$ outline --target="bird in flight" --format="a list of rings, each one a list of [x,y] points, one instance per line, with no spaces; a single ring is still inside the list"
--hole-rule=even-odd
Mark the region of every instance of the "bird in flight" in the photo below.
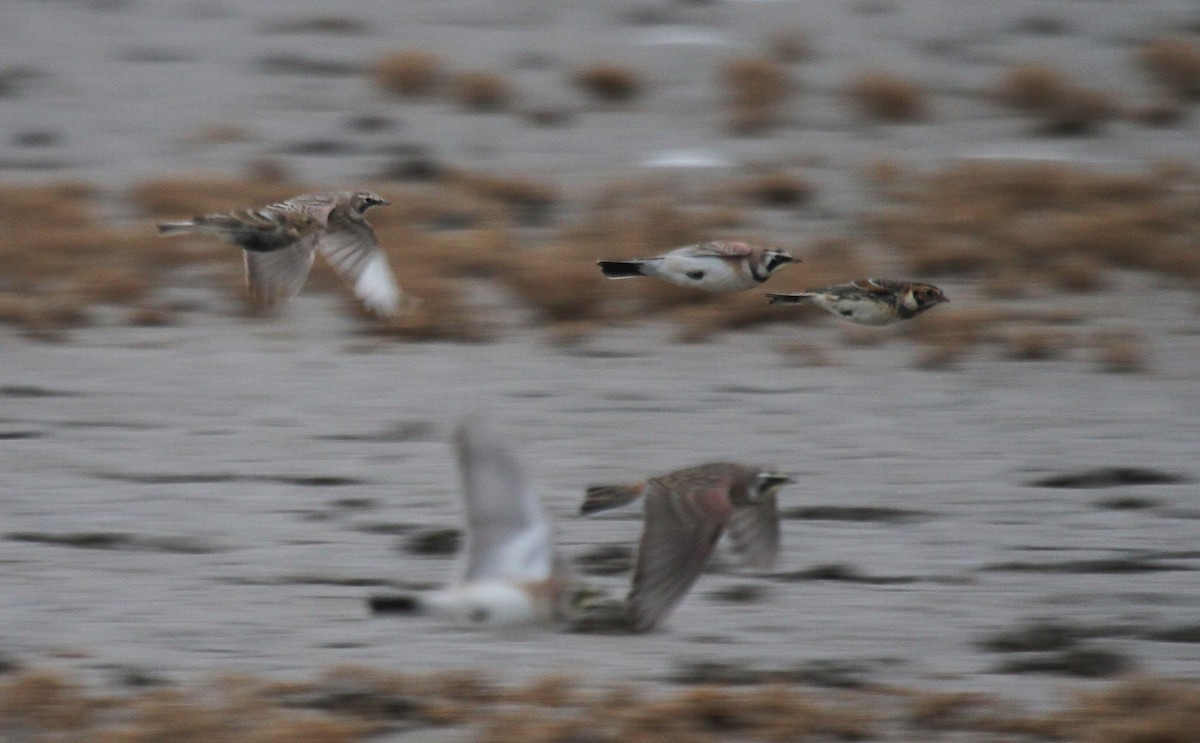
[[[875,278],[870,278],[830,287],[812,289],[796,293],[776,294],[768,293],[769,304],[795,304],[810,303],[830,313],[859,325],[882,326],[909,319],[939,304],[950,301],[940,289],[932,284]]]
[[[789,474],[733,463],[710,463],[676,471],[628,485],[600,485],[588,487],[580,511],[585,515],[630,503],[640,497],[644,499],[644,521],[631,588],[625,602],[632,631],[645,633],[657,627],[685,596],[704,569],[722,533],[727,531],[734,550],[748,564],[757,567],[773,566],[779,549],[780,527],[776,493],[784,485],[793,481]]]
[[[313,264],[316,252],[320,252],[340,276],[353,286],[354,292],[367,308],[384,318],[394,315],[400,307],[401,292],[387,260],[365,215],[370,208],[391,203],[370,191],[336,191],[306,194],[266,206],[206,214],[186,220],[158,223],[159,235],[200,234],[216,237],[243,248],[249,293],[258,302],[269,305],[296,294],[303,285]]]
[[[432,616],[452,623],[497,626],[531,624],[551,624],[567,618],[597,592],[575,580],[564,563],[556,557],[551,538],[551,526],[524,468],[509,448],[510,438],[500,435],[478,412],[461,421],[453,437],[462,480],[465,524],[465,551],[458,580],[444,588],[417,594],[371,597],[369,604],[374,612]]]
[[[716,241],[682,247],[656,257],[625,260],[599,260],[598,264],[606,278],[621,279],[642,276],[654,277],[675,285],[700,289],[712,292],[734,292],[752,288],[764,282],[780,267],[798,260],[784,251],[765,248],[742,242]]]

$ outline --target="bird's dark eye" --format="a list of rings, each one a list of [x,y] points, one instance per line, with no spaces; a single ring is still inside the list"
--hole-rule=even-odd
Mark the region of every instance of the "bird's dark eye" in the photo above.
[[[693,271],[686,274],[688,278],[695,281],[699,281],[703,279],[706,274],[702,271]]]

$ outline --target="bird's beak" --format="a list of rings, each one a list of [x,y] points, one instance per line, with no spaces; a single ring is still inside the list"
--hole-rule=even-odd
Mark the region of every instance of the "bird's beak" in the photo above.
[[[380,200],[380,205],[391,205],[390,201],[386,199],[381,197]]]
[[[778,486],[794,483],[795,479],[791,475],[784,473],[771,472],[762,474],[762,478],[767,485]]]

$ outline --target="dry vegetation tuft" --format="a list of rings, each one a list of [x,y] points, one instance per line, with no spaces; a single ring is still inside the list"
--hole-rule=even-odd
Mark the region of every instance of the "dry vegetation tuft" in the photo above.
[[[727,106],[727,127],[732,133],[746,135],[764,133],[782,122],[787,98],[796,90],[796,85],[785,67],[774,59],[763,56],[745,56],[731,59],[724,63],[719,72],[719,81]]]
[[[473,111],[490,112],[506,109],[516,97],[515,87],[509,80],[495,73],[484,71],[471,71],[457,75],[454,84],[455,95],[464,108]]]
[[[448,671],[424,675],[402,674],[361,666],[343,666],[309,681],[285,682],[230,676],[185,688],[162,688],[117,696],[100,696],[57,674],[43,671],[23,672],[0,680],[0,735],[19,740],[92,740],[104,743],[211,743],[272,743],[277,742],[356,743],[399,731],[420,737],[422,729],[442,737],[462,733],[483,741],[565,741],[734,740],[771,742],[812,740],[925,739],[931,734],[959,740],[1013,736],[1078,743],[1190,743],[1200,722],[1200,686],[1161,679],[1135,678],[1078,694],[1065,707],[1033,714],[1003,700],[967,691],[823,692],[782,683],[743,686],[703,685],[651,690],[631,685],[595,689],[573,676],[550,674],[514,688],[496,684],[477,671]]]
[[[637,97],[643,90],[644,84],[638,73],[622,63],[605,61],[592,63],[584,66],[575,72],[572,78],[572,83],[595,100],[608,103],[627,102]]]
[[[1188,38],[1180,37],[1159,37],[1148,42],[1138,52],[1138,60],[1156,80],[1174,94],[1182,98],[1193,99],[1200,97],[1200,43]]]
[[[1090,133],[1122,112],[1120,107],[1109,93],[1100,90],[1081,86],[1071,82],[1057,69],[1041,63],[1020,63],[1011,68],[997,86],[996,97],[1001,102],[1025,112],[1035,117],[1037,127],[1042,133],[1060,135],[1084,135]]]
[[[850,87],[850,94],[861,113],[874,120],[891,123],[919,121],[927,117],[930,110],[926,93],[919,85],[894,73],[883,71],[872,71],[859,74]]]
[[[372,68],[372,78],[375,84],[383,89],[404,97],[416,97],[429,95],[435,92],[443,79],[442,63],[436,54],[422,50],[405,50],[386,55],[376,61]]]

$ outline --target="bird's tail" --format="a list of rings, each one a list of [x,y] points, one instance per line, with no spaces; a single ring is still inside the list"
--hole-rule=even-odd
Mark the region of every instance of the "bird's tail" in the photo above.
[[[197,226],[194,222],[190,221],[166,222],[162,222],[157,225],[159,236],[168,236],[193,232]]]
[[[632,502],[642,495],[645,486],[642,482],[634,485],[598,485],[590,486],[586,489],[584,499],[580,507],[580,515],[586,515],[622,506]]]
[[[811,300],[814,294],[802,292],[800,293],[791,293],[785,294],[767,293],[768,304],[800,304]]]
[[[641,276],[645,275],[642,262],[635,260],[624,261],[612,260],[601,260],[596,262],[601,268],[604,276],[614,279],[627,278]]]
[[[415,615],[425,613],[425,606],[416,595],[408,594],[396,594],[394,595],[374,595],[368,598],[369,607],[372,614],[394,614]]]

